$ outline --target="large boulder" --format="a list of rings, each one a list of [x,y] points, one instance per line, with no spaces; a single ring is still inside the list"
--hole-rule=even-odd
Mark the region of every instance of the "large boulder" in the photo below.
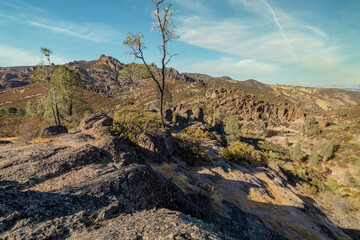
[[[179,150],[177,146],[176,142],[169,131],[160,131],[156,133],[145,133],[139,136],[139,138],[137,141],[137,152],[139,156],[148,161],[158,163],[170,161],[174,158],[173,157],[179,154]]]
[[[50,137],[65,133],[68,133],[68,131],[66,127],[62,125],[51,125],[53,126],[49,126],[42,129],[40,135],[43,138]]]
[[[92,114],[87,116],[81,121],[79,126],[80,130],[84,131],[92,128],[95,123],[100,120],[109,117],[105,114],[104,113],[100,114]]]
[[[90,134],[97,138],[98,138],[102,137],[106,135],[110,135],[110,127],[113,123],[113,119],[107,116],[107,115],[103,113],[101,114],[93,114],[86,117],[82,120],[79,127],[81,130]]]

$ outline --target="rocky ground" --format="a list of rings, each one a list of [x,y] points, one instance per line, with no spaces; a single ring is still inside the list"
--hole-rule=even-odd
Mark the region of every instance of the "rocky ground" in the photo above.
[[[96,239],[155,239],[179,239],[258,239],[261,235],[267,239],[285,239],[282,235],[268,228],[262,220],[252,214],[245,213],[232,204],[224,201],[232,215],[225,217],[207,208],[205,199],[198,195],[185,193],[171,181],[152,169],[149,164],[152,160],[139,157],[136,150],[140,147],[129,145],[125,140],[109,135],[108,128],[110,119],[103,115],[91,117],[81,123],[82,132],[61,134],[41,141],[43,142],[23,146],[5,142],[0,145],[0,239],[83,239],[87,238]]]
[[[277,166],[251,168],[226,161],[220,157],[216,143],[209,143],[208,164],[201,167],[190,167],[180,159],[182,150],[176,143],[169,132],[159,131],[155,137],[144,136],[142,144],[138,145],[130,144],[125,140],[110,135],[109,128],[112,120],[105,115],[92,115],[80,123],[81,131],[51,136],[31,145],[21,145],[5,141],[0,143],[0,239],[205,239],[351,239],[341,229],[333,225],[311,200],[302,196]]]

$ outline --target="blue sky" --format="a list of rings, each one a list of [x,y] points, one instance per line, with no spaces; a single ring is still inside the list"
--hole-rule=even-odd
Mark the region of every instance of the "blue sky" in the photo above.
[[[360,0],[303,0],[299,1],[277,0],[165,0],[173,3],[173,18],[180,39],[171,42],[170,49],[171,53],[180,53],[168,64],[181,72],[198,72],[216,76],[229,76],[237,80],[255,79],[265,83],[328,87],[333,86],[360,86],[360,5]],[[110,55],[125,63],[131,62],[132,58],[125,54],[127,50],[122,44],[128,32],[143,32],[146,49],[145,55],[149,62],[159,63],[160,55],[157,47],[160,41],[158,32],[150,32],[153,19],[151,13],[154,7],[152,0],[108,0],[104,1],[86,0],[0,0],[0,66],[34,65],[40,63],[40,47],[49,47],[53,52],[53,61],[58,64],[76,60],[97,60],[101,54]]]

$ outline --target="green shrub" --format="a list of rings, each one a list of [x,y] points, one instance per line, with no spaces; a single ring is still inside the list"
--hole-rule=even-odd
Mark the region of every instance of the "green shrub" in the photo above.
[[[5,108],[1,108],[0,111],[0,116],[17,117],[15,116],[20,117],[26,116],[25,115],[25,111],[23,109],[19,109],[15,107],[7,107]]]
[[[201,147],[201,144],[207,141],[212,139],[212,135],[208,132],[198,129],[190,127],[187,127],[177,134],[175,138],[178,142],[187,152],[186,152],[181,156],[183,156],[183,160],[192,166],[199,166],[208,161],[206,159],[205,157],[206,153],[205,149]]]
[[[110,128],[112,134],[133,142],[137,142],[136,141],[139,135],[147,131],[150,131],[160,127],[161,125],[154,112],[147,112],[137,106],[131,106],[125,108],[125,107],[120,110],[115,114],[113,124]]]
[[[227,123],[226,124],[225,129],[224,129],[227,135],[227,141],[230,143],[238,140],[238,135],[240,131],[240,125],[238,121],[235,116],[231,116]]]
[[[293,149],[292,152],[291,156],[292,156],[293,161],[298,162],[300,162],[302,159],[301,145],[300,142],[298,142]]]
[[[308,160],[311,165],[316,166],[321,159],[316,150],[314,149],[313,149],[310,154],[309,157],[309,159]]]
[[[335,152],[336,152],[339,147],[339,144],[337,140],[335,139],[331,139],[324,145],[322,151],[322,155],[325,161],[326,161],[332,158],[334,153]]]
[[[357,181],[351,174],[349,170],[345,171],[345,178],[351,187],[357,188],[360,187],[360,185]]]
[[[337,188],[339,188],[337,183],[336,181],[329,178],[328,179],[325,183],[325,186],[328,188],[326,189],[333,192],[337,190],[339,189]]]
[[[238,141],[230,144],[230,146],[225,148],[221,154],[224,158],[234,162],[239,162],[246,163],[250,164],[254,166],[261,166],[266,164],[266,160],[264,154],[260,151],[255,149],[255,147],[249,144],[242,142]]]
[[[216,122],[223,122],[224,118],[225,118],[226,112],[225,110],[218,107],[217,106],[214,110],[213,117]]]
[[[30,100],[31,101],[28,101],[25,109],[27,117],[28,116],[32,116],[38,113],[38,106],[37,102],[34,102]]]
[[[319,125],[313,116],[311,119],[306,119],[305,123],[302,127],[302,132],[304,136],[308,135],[309,136],[317,135],[321,134],[322,131]]]

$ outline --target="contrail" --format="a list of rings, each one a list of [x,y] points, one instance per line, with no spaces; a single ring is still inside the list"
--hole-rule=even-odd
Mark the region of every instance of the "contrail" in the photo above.
[[[287,44],[292,56],[295,61],[297,61],[297,57],[295,55],[294,50],[287,36],[278,20],[276,15],[274,11],[267,1],[268,0],[262,0],[267,7],[271,13],[277,26],[279,29],[283,37]]]

